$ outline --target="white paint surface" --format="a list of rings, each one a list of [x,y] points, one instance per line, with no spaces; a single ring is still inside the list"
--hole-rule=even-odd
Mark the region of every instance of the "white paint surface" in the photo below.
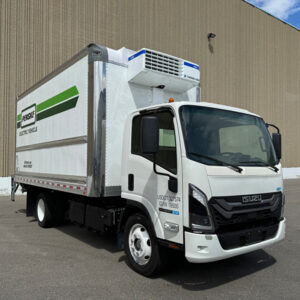
[[[0,177],[0,195],[10,195],[11,185],[11,177]],[[286,179],[300,179],[300,167],[298,168],[283,168],[283,178]],[[16,194],[20,195],[21,194],[21,189],[19,188]]]

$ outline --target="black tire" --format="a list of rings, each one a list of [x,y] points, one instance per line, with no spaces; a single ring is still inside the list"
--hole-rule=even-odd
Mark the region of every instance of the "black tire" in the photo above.
[[[54,223],[53,207],[52,207],[50,202],[50,198],[47,193],[41,193],[37,195],[36,208],[36,216],[39,226],[45,228],[51,227]]]
[[[148,218],[141,214],[135,214],[129,217],[125,225],[124,236],[124,243],[125,253],[127,257],[127,261],[130,267],[135,271],[147,277],[158,273],[162,270],[163,262],[161,252],[155,236],[155,234],[152,228],[151,222]],[[138,259],[138,257],[131,253],[137,248],[133,249],[133,244],[136,245],[136,241],[132,244],[129,240],[131,231],[136,228],[136,230],[141,230],[144,228],[148,234],[150,241],[147,242],[148,246],[150,242],[151,248],[151,254],[149,259],[143,265],[135,260],[135,258]],[[139,242],[140,249],[144,247],[141,246],[141,242]],[[147,258],[148,254],[144,257]],[[143,260],[146,261],[146,259]]]

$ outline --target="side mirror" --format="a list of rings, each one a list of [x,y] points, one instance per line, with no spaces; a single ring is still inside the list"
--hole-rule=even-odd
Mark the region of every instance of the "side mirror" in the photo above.
[[[273,145],[275,149],[276,154],[278,159],[280,160],[282,156],[281,141],[281,134],[279,133],[273,133],[272,136]]]
[[[158,152],[159,146],[159,121],[157,117],[155,116],[144,116],[141,121],[141,149],[144,154],[154,154]]]

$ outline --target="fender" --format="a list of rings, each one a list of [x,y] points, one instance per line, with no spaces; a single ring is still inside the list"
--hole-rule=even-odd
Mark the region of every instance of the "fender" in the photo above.
[[[136,207],[140,209],[151,221],[153,227],[153,231],[155,232],[157,238],[164,239],[165,239],[164,231],[159,217],[156,210],[155,209],[148,200],[142,197],[135,195],[127,193],[122,193],[122,198],[126,199],[126,203],[130,206]]]

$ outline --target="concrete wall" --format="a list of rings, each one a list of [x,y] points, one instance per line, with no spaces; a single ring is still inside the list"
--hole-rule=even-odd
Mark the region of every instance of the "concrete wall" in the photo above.
[[[13,173],[15,133],[15,100],[17,96],[91,42],[102,44],[115,49],[124,46],[136,50],[146,47],[175,55],[195,62],[200,65],[202,94],[202,99],[224,104],[245,108],[262,115],[266,121],[281,126],[283,137],[283,163],[285,167],[300,166],[300,120],[298,116],[300,112],[300,32],[288,25],[240,0],[69,0],[0,0],[0,177]],[[218,35],[209,43],[206,36],[210,31]]]

